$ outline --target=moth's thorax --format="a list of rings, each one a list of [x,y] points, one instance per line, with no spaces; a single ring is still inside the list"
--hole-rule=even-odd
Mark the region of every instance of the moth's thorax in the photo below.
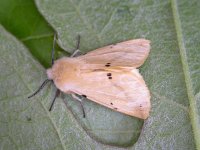
[[[74,80],[76,80],[80,71],[79,69],[80,61],[78,59],[74,58],[65,57],[55,61],[54,65],[49,69],[47,70],[47,74],[48,78],[53,80],[57,88],[64,92],[70,92],[70,89],[72,89],[74,85]]]

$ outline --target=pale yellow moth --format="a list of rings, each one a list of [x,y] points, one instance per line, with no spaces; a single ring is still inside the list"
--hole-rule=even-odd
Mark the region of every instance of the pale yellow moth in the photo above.
[[[65,93],[82,95],[95,102],[119,112],[132,116],[137,117],[142,119],[146,119],[149,115],[150,107],[151,107],[150,100],[150,93],[144,81],[137,68],[141,66],[144,62],[148,56],[150,51],[150,41],[145,39],[137,39],[133,40],[130,40],[115,44],[103,47],[90,52],[84,55],[76,57],[64,57],[55,61],[55,62],[51,68],[47,70],[48,79],[53,81],[59,90]]]

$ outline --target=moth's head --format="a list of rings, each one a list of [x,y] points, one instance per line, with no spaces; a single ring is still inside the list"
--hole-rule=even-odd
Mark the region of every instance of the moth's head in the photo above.
[[[51,110],[56,97],[58,96],[61,91],[64,91],[61,89],[63,89],[61,85],[62,85],[61,82],[64,75],[66,76],[67,75],[63,72],[67,71],[63,68],[67,68],[66,65],[63,65],[64,59],[60,59],[56,61],[54,62],[56,63],[52,63],[52,68],[48,69],[47,68],[47,73],[48,79],[45,80],[38,89],[38,90],[33,93],[33,94],[28,97],[29,98],[33,97],[34,96],[40,91],[42,90],[45,85],[49,82],[54,83],[56,85],[57,89],[56,94],[52,103],[49,110],[50,112]]]
[[[77,69],[77,64],[73,61],[77,61],[72,58],[65,57],[57,60],[56,60],[52,67],[52,68],[47,69],[47,75],[49,80],[53,80],[54,84],[56,85],[56,87],[62,91],[66,91],[66,85],[72,84],[71,83],[76,75]]]
[[[68,61],[68,58],[62,58],[57,60],[56,60],[52,67],[52,68],[47,69],[47,73],[48,79],[53,80],[55,83],[55,80],[60,80],[61,78],[63,79],[66,74],[68,74],[70,70],[69,71],[70,67],[70,61]]]

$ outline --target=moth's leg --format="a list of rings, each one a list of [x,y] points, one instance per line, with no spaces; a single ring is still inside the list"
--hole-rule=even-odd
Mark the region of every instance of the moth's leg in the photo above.
[[[53,81],[49,79],[46,79],[42,84],[33,94],[28,97],[29,98],[33,97],[34,96],[41,91],[46,84],[50,81]]]
[[[55,48],[57,37],[57,33],[55,31],[54,35],[53,44],[52,50],[51,59],[52,67],[54,63],[54,58]]]
[[[51,111],[55,101],[58,96],[60,95],[61,91],[58,89],[57,89],[53,100],[49,109],[49,111]]]
[[[73,98],[79,101],[81,105],[83,114],[83,118],[85,118],[85,112],[82,102],[83,104],[81,97],[80,99],[77,95],[76,97],[76,94],[71,94]]]
[[[76,50],[79,50],[80,46],[80,35],[77,36],[77,41]]]
[[[76,48],[70,57],[74,57],[80,55],[81,55],[81,51],[79,50],[80,44],[80,35],[78,35],[77,39],[77,43]]]

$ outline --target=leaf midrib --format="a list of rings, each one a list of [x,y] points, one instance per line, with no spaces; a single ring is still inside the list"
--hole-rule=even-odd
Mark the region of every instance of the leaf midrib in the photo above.
[[[198,111],[196,105],[195,96],[193,92],[192,79],[191,81],[189,67],[187,58],[187,54],[184,42],[184,38],[182,33],[182,31],[183,33],[180,19],[179,12],[177,4],[177,0],[171,0],[172,11],[174,19],[175,28],[177,36],[178,46],[179,46],[181,59],[183,70],[185,81],[187,93],[190,105],[189,108],[190,113],[189,113],[193,130],[194,138],[197,150],[198,149],[200,149],[200,126],[198,123]]]

